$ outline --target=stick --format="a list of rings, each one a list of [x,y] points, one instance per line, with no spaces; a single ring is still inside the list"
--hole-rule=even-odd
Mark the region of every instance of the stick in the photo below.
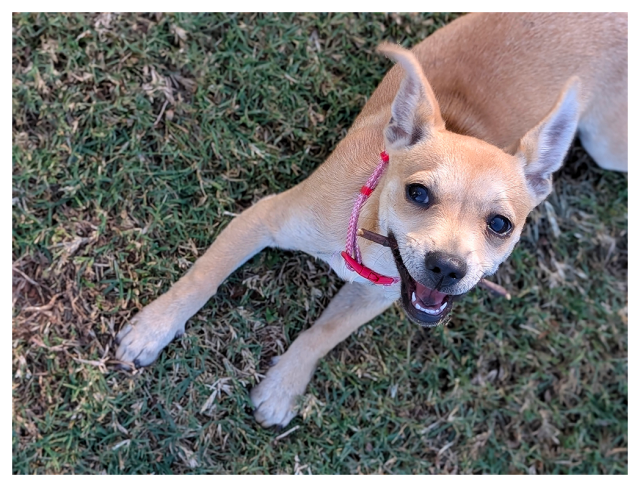
[[[383,246],[392,248],[396,245],[387,237],[361,228],[357,230],[357,236],[358,236],[379,244]],[[483,288],[488,290],[509,300],[511,299],[510,293],[503,287],[493,282],[487,280],[483,278],[479,281],[478,285]]]
[[[386,247],[392,247],[391,243],[389,238],[379,234],[361,228],[357,230],[357,235],[371,241],[379,244]]]
[[[479,286],[484,288],[509,300],[511,299],[510,293],[503,287],[491,281],[485,279],[481,279],[478,284]]]

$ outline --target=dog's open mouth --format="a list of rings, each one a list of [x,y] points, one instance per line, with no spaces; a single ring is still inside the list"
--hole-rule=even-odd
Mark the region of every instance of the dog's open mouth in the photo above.
[[[391,247],[394,257],[401,279],[401,289],[402,301],[405,311],[411,320],[425,327],[435,327],[443,320],[450,310],[452,306],[452,296],[427,287],[413,279],[406,268],[403,262],[393,235],[390,235],[389,240],[394,243]]]

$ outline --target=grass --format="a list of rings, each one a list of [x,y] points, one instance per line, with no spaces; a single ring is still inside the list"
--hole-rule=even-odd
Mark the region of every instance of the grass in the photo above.
[[[418,330],[396,306],[361,329],[322,360],[287,436],[260,428],[252,418],[248,390],[265,371],[270,357],[283,352],[301,330],[311,325],[341,284],[326,265],[303,254],[266,250],[233,274],[153,366],[132,374],[114,370],[114,333],[137,311],[168,288],[208,246],[232,216],[265,195],[284,190],[303,180],[334,148],[391,64],[372,51],[382,39],[412,45],[456,16],[445,14],[398,15],[138,15],[21,14],[13,16],[13,372],[13,473],[627,473],[627,175],[600,170],[578,144],[572,150],[547,203],[532,213],[521,241],[497,278],[515,297],[509,302],[476,290],[462,299],[448,328]]]

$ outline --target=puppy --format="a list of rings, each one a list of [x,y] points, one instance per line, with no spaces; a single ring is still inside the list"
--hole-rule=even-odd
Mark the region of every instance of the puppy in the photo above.
[[[203,306],[229,274],[266,246],[303,251],[327,262],[346,283],[313,326],[303,332],[251,392],[257,421],[264,426],[285,425],[295,416],[295,399],[304,392],[318,360],[358,328],[400,299],[409,319],[422,326],[436,326],[452,311],[452,297],[468,292],[484,277],[494,273],[517,243],[527,216],[551,191],[552,173],[559,168],[576,132],[590,155],[602,168],[627,171],[627,14],[469,14],[456,20],[410,50],[384,43],[378,50],[398,63],[387,74],[334,152],[308,179],[284,193],[264,198],[231,221],[203,256],[164,294],[147,306],[118,333],[117,359],[138,366],[150,365],[169,342],[184,332],[186,321]],[[359,226],[387,237],[391,244],[390,249],[355,237]]]

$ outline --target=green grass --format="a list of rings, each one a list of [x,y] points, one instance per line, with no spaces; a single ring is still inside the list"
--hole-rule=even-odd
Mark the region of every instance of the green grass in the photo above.
[[[430,330],[417,329],[396,306],[361,329],[323,359],[302,402],[303,414],[286,428],[299,428],[277,441],[278,432],[262,429],[252,419],[248,392],[273,356],[284,351],[301,330],[311,325],[341,284],[326,265],[303,254],[265,250],[232,275],[208,304],[188,323],[186,336],[170,345],[153,366],[132,374],[114,370],[114,335],[127,319],[171,286],[232,218],[262,196],[288,189],[308,176],[335,147],[391,64],[372,51],[381,40],[395,40],[409,47],[456,16],[452,15],[17,15],[13,16],[13,473],[534,473],[627,473],[627,176],[600,170],[578,145],[573,148],[547,205],[533,212],[517,247],[496,278],[515,295],[511,302],[474,290],[459,303],[449,327]]]

